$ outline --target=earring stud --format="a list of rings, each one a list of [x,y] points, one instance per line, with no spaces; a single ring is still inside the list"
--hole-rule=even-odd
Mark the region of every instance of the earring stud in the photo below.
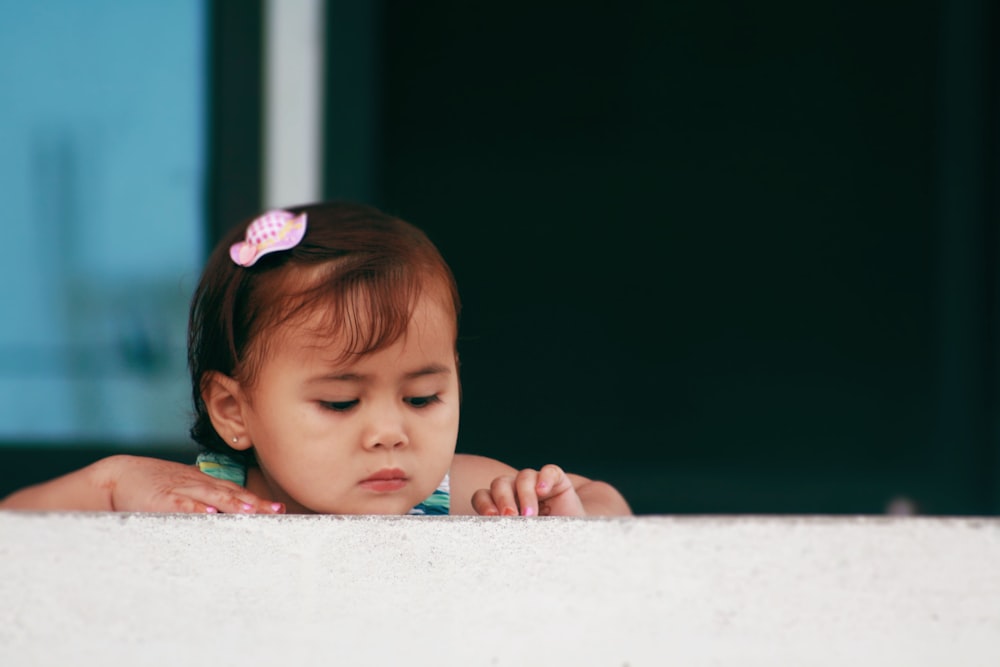
[[[239,437],[237,436],[233,436],[232,439],[232,443],[234,444],[238,443],[239,439]]]

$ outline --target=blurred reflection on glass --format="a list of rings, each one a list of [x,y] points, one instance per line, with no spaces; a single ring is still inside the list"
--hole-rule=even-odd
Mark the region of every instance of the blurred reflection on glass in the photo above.
[[[0,441],[91,441],[147,444],[184,442],[188,414],[184,351],[186,308],[202,259],[204,8],[199,0],[43,0],[31,2],[0,2],[0,147],[0,192],[4,208],[0,240]]]

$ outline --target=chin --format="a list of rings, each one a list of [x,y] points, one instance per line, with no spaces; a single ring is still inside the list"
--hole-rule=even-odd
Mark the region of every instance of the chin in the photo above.
[[[342,505],[325,505],[309,510],[317,514],[342,515],[408,515],[409,511],[421,501],[417,501],[412,504],[397,500],[393,502],[387,500],[352,504],[348,506]]]

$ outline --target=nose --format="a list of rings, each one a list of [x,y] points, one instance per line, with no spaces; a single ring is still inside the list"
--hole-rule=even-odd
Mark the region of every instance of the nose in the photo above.
[[[369,450],[382,449],[393,449],[406,446],[408,442],[407,430],[405,424],[405,418],[402,410],[395,406],[382,405],[378,407],[374,406],[367,418],[363,441],[364,448]]]

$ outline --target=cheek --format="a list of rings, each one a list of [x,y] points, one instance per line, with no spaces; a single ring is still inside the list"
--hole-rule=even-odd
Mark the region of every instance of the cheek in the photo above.
[[[446,445],[454,449],[455,443],[457,436],[459,424],[459,412],[457,408],[442,411],[428,426],[438,440],[442,441],[442,446]]]
[[[310,404],[289,400],[276,392],[262,392],[255,398],[246,414],[248,424],[259,445],[279,444],[292,439],[301,439],[305,433],[315,431],[318,417]]]

